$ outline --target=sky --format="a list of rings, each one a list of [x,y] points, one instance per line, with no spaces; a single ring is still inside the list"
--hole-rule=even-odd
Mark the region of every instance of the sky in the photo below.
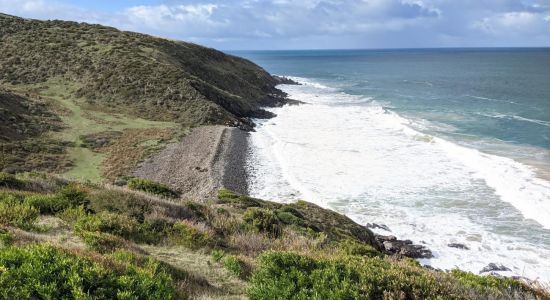
[[[394,48],[467,47],[550,47],[550,0],[230,0],[8,0],[0,0],[0,12],[35,19],[59,19],[103,24],[116,27],[120,29],[140,32],[173,39],[189,41],[224,50],[337,49]]]

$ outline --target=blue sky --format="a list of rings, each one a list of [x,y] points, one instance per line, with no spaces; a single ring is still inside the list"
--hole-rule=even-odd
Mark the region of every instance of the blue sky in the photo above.
[[[550,46],[550,0],[343,0],[115,0],[0,0],[0,12],[38,19],[61,19],[104,24],[127,30],[136,31],[169,38],[190,41],[225,50],[248,49],[323,49],[366,48],[464,47],[499,47]]]

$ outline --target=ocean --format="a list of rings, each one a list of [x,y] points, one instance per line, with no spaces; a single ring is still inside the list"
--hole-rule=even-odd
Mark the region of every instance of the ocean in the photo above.
[[[410,239],[431,249],[436,257],[419,261],[440,269],[458,268],[476,273],[491,262],[510,268],[502,275],[517,275],[550,282],[550,49],[411,49],[403,50],[252,51],[241,51],[231,53],[250,59],[271,73],[289,77],[302,84],[278,86],[291,97],[306,104],[269,109],[278,116],[268,120],[256,120],[257,128],[250,138],[250,151],[247,164],[251,196],[283,202],[303,199],[344,214],[361,224],[374,223],[387,225],[391,231],[375,229],[377,233]],[[451,243],[464,244],[469,250],[449,247]]]

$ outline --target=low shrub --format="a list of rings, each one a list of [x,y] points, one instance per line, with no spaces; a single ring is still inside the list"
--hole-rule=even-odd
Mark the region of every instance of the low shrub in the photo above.
[[[49,175],[45,173],[35,172],[27,172],[25,173],[18,174],[19,178],[25,181],[25,190],[42,193],[50,193],[55,192],[70,183],[65,179]]]
[[[198,220],[205,221],[207,220],[207,216],[210,214],[209,212],[209,208],[202,204],[196,202],[188,201],[184,203],[184,206],[193,214],[193,218]]]
[[[236,256],[234,255],[227,255],[223,260],[223,264],[225,268],[235,275],[240,277],[244,277],[245,275],[246,266],[244,262]]]
[[[281,252],[267,252],[259,257],[257,269],[253,274],[250,282],[250,286],[247,292],[250,299],[360,299],[382,299],[380,298],[373,298],[361,297],[360,276],[359,272],[352,267],[342,262],[334,262],[323,260],[317,260],[297,254]]]
[[[219,249],[214,249],[213,251],[212,249],[211,255],[214,261],[216,262],[220,262],[223,257],[225,256],[225,252],[223,250]]]
[[[108,233],[132,240],[139,234],[139,223],[133,219],[121,214],[117,214],[106,212],[102,212],[95,215],[90,214],[77,220],[75,227],[75,231],[101,232]]]
[[[304,217],[303,214],[293,207],[289,205],[284,205],[278,210],[280,211],[289,213],[301,219],[305,218]]]
[[[351,240],[345,240],[339,243],[339,247],[342,252],[347,255],[365,256],[370,257],[381,257],[384,255],[378,251],[370,245]]]
[[[524,293],[530,290],[520,282],[511,278],[491,276],[492,275],[482,276],[476,275],[472,273],[455,269],[450,272],[451,276],[459,281],[463,285],[473,289],[480,293],[495,294],[504,297],[505,295],[516,293]],[[502,292],[506,290],[506,294]]]
[[[237,199],[241,197],[242,196],[231,191],[225,189],[221,189],[219,190],[218,191],[218,198],[221,200],[226,200]]]
[[[75,231],[100,232],[112,234],[137,243],[141,243],[156,244],[163,240],[167,231],[172,226],[165,219],[146,219],[141,223],[127,215],[108,212],[104,211],[97,214],[86,214],[82,215],[80,211],[69,211],[65,217],[69,219],[76,217]],[[70,215],[74,213],[76,215]]]
[[[87,216],[87,211],[86,213],[85,209],[81,206],[73,208],[68,208],[56,214],[57,218],[58,217],[67,223],[67,224],[74,225],[78,220]]]
[[[81,237],[85,244],[91,249],[98,252],[103,253],[109,253],[127,246],[127,242],[123,239],[114,235],[108,233],[100,232],[80,231],[76,231],[77,235]]]
[[[140,243],[157,244],[165,240],[167,232],[169,231],[173,224],[164,219],[160,218],[146,218],[143,222],[139,224],[138,230],[138,234],[133,237],[133,241]]]
[[[75,207],[82,206],[85,208],[87,208],[89,204],[89,201],[87,197],[87,193],[81,189],[76,185],[70,184],[59,190],[57,194],[59,198],[64,199],[68,203],[68,207]]]
[[[26,203],[21,203],[19,199],[11,198],[0,202],[0,224],[5,225],[10,225],[22,228],[23,229],[29,229],[33,228],[34,223],[39,215],[39,210],[32,206]]]
[[[128,181],[128,186],[130,189],[137,190],[164,197],[169,198],[178,198],[178,193],[174,191],[165,185],[160,183],[140,178],[134,178]]]
[[[25,198],[25,203],[39,210],[41,214],[54,214],[63,210],[70,206],[67,200],[52,194],[38,194],[36,195],[32,195]]]
[[[8,246],[12,244],[14,240],[14,237],[12,233],[8,230],[0,227],[0,248]]]
[[[41,214],[55,214],[68,208],[83,207],[87,207],[89,202],[86,197],[86,193],[82,191],[73,185],[68,185],[60,190],[55,194],[33,194],[25,197],[25,203],[39,210]]]
[[[26,183],[16,178],[14,175],[2,172],[0,172],[0,188],[20,189],[20,188],[24,187],[25,184]]]
[[[213,241],[210,233],[199,230],[195,225],[189,222],[185,221],[180,221],[175,223],[172,227],[169,232],[169,238],[173,243],[187,247],[192,249],[196,249],[210,245]]]
[[[0,190],[0,203],[4,202],[15,203],[23,203],[26,196],[26,194],[18,192],[1,192]]]
[[[218,199],[219,199],[221,203],[233,203],[238,204],[238,206],[242,208],[255,207],[260,207],[262,206],[260,202],[260,200],[246,196],[238,194],[228,190],[224,189],[220,189],[218,192]]]
[[[283,211],[277,211],[276,214],[277,218],[283,223],[289,225],[304,226],[305,224],[304,220],[300,218],[289,212]]]
[[[146,269],[149,269],[153,271],[161,271],[171,275],[174,280],[184,280],[189,278],[189,273],[183,270],[174,267],[167,263],[160,261],[158,261],[153,258],[152,257],[125,250],[117,250],[113,252],[108,254],[108,258],[127,266],[135,266]]]
[[[512,279],[499,278],[487,276],[480,276],[460,271],[454,271],[450,274],[428,270],[407,261],[396,261],[386,257],[372,257],[343,255],[317,259],[303,255],[286,252],[266,252],[259,257],[256,270],[252,276],[248,292],[250,299],[434,299],[469,299],[536,298],[534,293],[527,289],[520,283]]]
[[[243,220],[247,226],[259,232],[264,232],[268,233],[271,237],[278,237],[282,231],[282,227],[277,217],[273,211],[268,209],[258,208],[252,207],[247,209],[243,215]]]
[[[175,291],[173,282],[169,275],[158,267],[158,263],[152,261],[142,266],[138,266],[134,264],[120,264],[116,267],[111,266],[117,262],[102,259],[98,262],[86,257],[80,256],[46,245],[33,245],[19,248],[15,247],[0,249],[0,293],[4,299],[172,299]],[[109,263],[108,267],[103,263]]]
[[[143,196],[118,190],[103,189],[101,190],[97,190],[89,194],[90,203],[89,208],[96,212],[107,211],[124,214],[136,219],[141,223],[145,219],[145,215],[151,212],[151,206],[150,201],[146,200]]]

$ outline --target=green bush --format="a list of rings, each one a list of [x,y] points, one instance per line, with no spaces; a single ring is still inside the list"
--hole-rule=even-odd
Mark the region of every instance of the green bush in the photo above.
[[[334,262],[322,260],[315,260],[306,256],[296,254],[280,252],[268,252],[259,256],[257,268],[251,279],[249,288],[247,292],[250,299],[357,299],[361,298],[368,299],[380,299],[361,297],[360,274],[356,269],[342,262]]]
[[[181,221],[175,223],[170,230],[169,237],[172,242],[176,244],[185,246],[192,249],[196,249],[207,246],[212,244],[212,237],[208,233],[199,231],[194,225],[187,222]]]
[[[214,261],[216,262],[220,262],[225,255],[225,252],[223,250],[219,249],[214,249],[213,251],[212,249],[211,255]]]
[[[137,266],[133,264],[118,264],[114,261],[110,262],[103,259],[99,262],[46,245],[33,245],[20,248],[12,247],[0,249],[0,296],[5,299],[172,299],[175,291],[173,282],[169,275],[159,269],[158,264],[153,261],[143,266]]]
[[[305,218],[304,217],[303,214],[298,211],[298,210],[291,206],[287,205],[283,205],[279,210],[280,211],[289,213],[301,219]]]
[[[226,200],[237,199],[241,197],[241,195],[225,189],[221,189],[219,190],[218,191],[218,198],[222,200]]]
[[[123,239],[114,235],[108,233],[100,232],[81,231],[77,231],[76,234],[81,237],[85,244],[91,249],[98,252],[103,253],[109,253],[127,246],[127,242]]]
[[[115,232],[119,234],[123,233],[127,233],[126,230],[133,230],[135,224],[121,224],[123,216],[122,215],[105,212],[102,212],[98,214],[87,214],[83,217],[78,219],[75,225],[75,231],[90,231],[115,233]]]
[[[141,222],[145,220],[145,215],[151,212],[151,204],[149,200],[140,195],[137,195],[123,191],[117,190],[101,189],[103,190],[97,190],[89,194],[90,203],[89,208],[95,212],[108,211],[127,215]]]
[[[39,215],[39,210],[32,206],[26,203],[22,203],[14,197],[0,202],[0,224],[5,225],[10,225],[18,227],[25,229],[31,229],[34,223]]]
[[[207,217],[209,214],[209,208],[204,205],[196,202],[188,201],[184,203],[184,206],[192,212],[193,216],[193,218],[198,220],[205,221],[206,221]]]
[[[304,226],[305,224],[304,220],[300,218],[289,212],[283,211],[277,211],[276,214],[277,218],[283,223],[289,225]]]
[[[240,277],[244,277],[245,273],[246,266],[243,261],[236,256],[234,255],[227,255],[223,260],[223,264],[225,268],[235,275],[239,276]]]
[[[177,198],[179,194],[168,187],[162,184],[152,181],[145,179],[138,178],[134,178],[128,181],[128,186],[130,189],[142,191],[152,194],[168,198]]]
[[[279,220],[275,214],[272,210],[260,208],[252,207],[247,209],[243,215],[243,221],[251,228],[259,232],[264,232],[268,233],[271,237],[277,237],[281,234],[282,230]]]
[[[8,246],[12,244],[14,240],[14,237],[12,233],[8,230],[0,227],[0,248]]]
[[[63,210],[69,207],[69,203],[64,199],[56,195],[48,194],[39,194],[35,195],[31,195],[25,198],[25,202],[29,205],[38,209],[41,214],[54,214]]]
[[[352,255],[372,257],[382,256],[382,254],[370,245],[351,240],[345,240],[340,242],[339,246],[343,253],[347,255]]]
[[[71,219],[76,217],[75,231],[100,232],[112,234],[138,243],[142,243],[155,244],[161,242],[165,237],[167,231],[172,225],[163,219],[146,219],[141,223],[137,220],[125,214],[113,213],[104,211],[97,214],[86,214],[82,215],[82,211],[68,211],[60,216]],[[76,215],[70,215],[74,213]]]
[[[25,183],[22,181],[18,179],[13,175],[7,173],[1,172],[0,173],[0,188],[20,189],[20,188],[24,187]]]
[[[106,212],[102,212],[95,215],[87,215],[77,220],[75,227],[75,231],[101,232],[108,233],[122,237],[126,239],[134,239],[139,233],[139,223],[133,219],[121,214],[117,214]]]
[[[188,272],[172,266],[170,264],[160,261],[158,261],[148,256],[136,254],[136,253],[124,250],[117,250],[113,252],[108,254],[109,258],[117,262],[130,266],[135,266],[146,269],[150,269],[164,272],[170,275],[173,280],[180,281],[189,280],[190,276]]]
[[[472,288],[476,290],[481,293],[485,293],[500,294],[504,291],[527,291],[526,287],[518,281],[511,278],[499,277],[487,275],[488,276],[480,276],[469,272],[465,272],[457,269],[453,269],[450,273],[453,277],[457,279],[461,284],[467,287]]]
[[[87,197],[87,193],[79,188],[79,187],[73,184],[69,184],[58,191],[57,196],[67,202],[69,207],[75,207],[82,206],[86,209],[89,204],[89,201]]]
[[[78,220],[87,216],[87,211],[86,213],[85,209],[81,206],[73,208],[68,208],[56,214],[57,218],[58,217],[67,223],[71,225],[75,224]]]
[[[316,259],[308,256],[285,252],[266,252],[259,257],[256,271],[253,273],[247,293],[251,299],[439,299],[473,299],[534,298],[535,292],[531,291],[515,280],[488,276],[480,276],[456,270],[450,274],[428,270],[407,261],[396,261],[386,257],[347,256],[347,255]]]
[[[26,203],[38,209],[41,214],[55,214],[69,208],[81,207],[86,208],[90,202],[85,195],[87,194],[74,185],[67,185],[61,189],[55,194],[37,194],[28,196],[24,199]]]
[[[16,192],[1,192],[0,190],[0,203],[6,202],[13,203],[23,203],[26,195],[22,193]]]
[[[218,199],[219,199],[221,203],[233,203],[238,204],[241,208],[256,207],[260,207],[261,205],[260,201],[257,199],[242,195],[233,192],[225,189],[220,189],[218,192]]]

